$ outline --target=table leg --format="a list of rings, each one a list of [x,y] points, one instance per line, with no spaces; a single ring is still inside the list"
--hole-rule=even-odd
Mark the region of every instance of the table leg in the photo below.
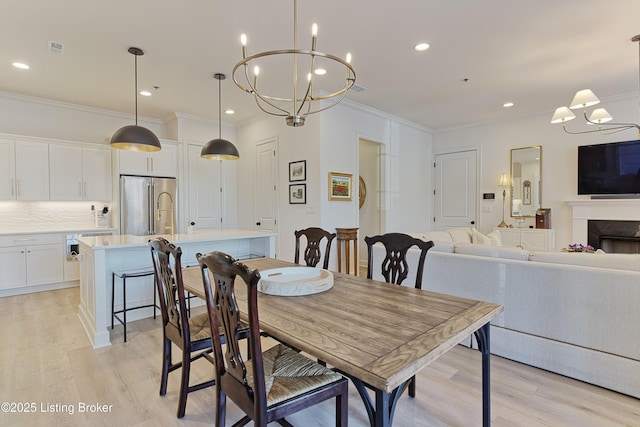
[[[490,324],[488,323],[474,333],[478,343],[478,347],[482,354],[482,374],[483,416],[483,426],[486,427],[490,426],[491,422],[490,408],[491,404],[490,399]]]
[[[395,389],[390,393],[375,388],[357,378],[352,377],[341,372],[344,375],[349,377],[356,388],[362,399],[365,406],[371,427],[391,427],[396,406],[400,397],[404,392],[412,379],[408,380]],[[375,406],[372,400],[366,388],[374,390],[375,394]]]
[[[374,427],[389,427],[391,426],[393,410],[391,410],[390,405],[390,394],[381,390],[375,390],[376,402],[375,416]]]

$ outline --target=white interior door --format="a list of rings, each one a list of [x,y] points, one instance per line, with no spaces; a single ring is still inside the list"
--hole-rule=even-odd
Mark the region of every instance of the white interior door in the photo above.
[[[454,227],[475,227],[477,215],[477,150],[458,152],[435,155],[435,164],[434,230],[442,230]]]
[[[222,225],[222,218],[223,206],[221,182],[221,161],[204,159],[200,155],[202,147],[197,145],[188,145],[188,213],[187,222],[195,222],[194,229],[221,229]]]
[[[256,145],[256,228],[262,231],[277,232],[278,202],[277,171],[277,147],[275,139],[267,142]]]

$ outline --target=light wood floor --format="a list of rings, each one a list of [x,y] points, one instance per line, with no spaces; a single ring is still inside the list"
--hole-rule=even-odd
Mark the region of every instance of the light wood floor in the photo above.
[[[112,334],[112,346],[93,351],[77,317],[79,294],[78,287],[21,296],[0,298],[0,402],[14,403],[14,410],[25,404],[35,404],[35,413],[12,413],[0,412],[0,426],[195,426],[212,424],[215,401],[211,389],[191,393],[188,399],[186,416],[180,420],[176,419],[178,372],[170,374],[168,393],[165,397],[158,396],[161,355],[161,339],[160,320],[147,319],[129,324],[128,343],[122,343],[122,327],[118,325]],[[640,426],[640,404],[639,400],[494,356],[492,360],[492,418],[494,426]],[[458,346],[418,374],[417,398],[402,397],[396,412],[394,426],[481,426],[481,382],[480,353]],[[293,424],[304,427],[333,426],[334,402],[330,401],[288,418]],[[349,408],[350,426],[367,426],[367,418],[360,398],[351,386]],[[212,366],[203,360],[195,364],[192,378],[196,381],[212,374]],[[107,412],[97,413],[80,412],[82,405],[107,405]],[[228,403],[228,426],[241,416],[236,407]]]

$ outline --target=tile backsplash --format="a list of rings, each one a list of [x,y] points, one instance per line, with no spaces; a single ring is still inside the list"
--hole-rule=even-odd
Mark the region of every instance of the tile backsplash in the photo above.
[[[111,213],[111,206],[102,202],[22,202],[11,201],[9,202],[0,202],[0,231],[5,232],[22,232],[29,229],[40,230],[73,229],[88,229],[96,227],[96,212],[101,212],[106,205]],[[101,223],[100,225],[112,226],[110,220],[107,224]],[[91,210],[93,205],[96,210]]]

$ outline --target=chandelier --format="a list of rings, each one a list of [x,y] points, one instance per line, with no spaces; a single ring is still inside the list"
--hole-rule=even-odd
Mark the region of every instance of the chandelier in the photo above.
[[[331,108],[340,102],[355,82],[356,74],[350,63],[351,55],[347,54],[345,59],[316,50],[317,38],[317,24],[312,25],[311,50],[297,49],[297,0],[293,0],[293,48],[267,51],[248,56],[246,34],[241,35],[242,51],[242,60],[235,65],[232,74],[234,82],[239,88],[253,96],[258,107],[265,113],[286,118],[287,125],[297,127],[304,125],[306,116]],[[276,63],[288,61],[292,69],[292,75],[286,74],[284,86],[293,85],[288,89],[282,89],[281,70],[274,70]],[[276,87],[280,87],[281,93],[276,95]],[[250,76],[249,67],[253,67],[253,76]],[[259,75],[265,81],[260,85]]]
[[[598,104],[600,101],[590,89],[585,89],[577,92],[572,102],[569,107],[564,106],[556,109],[551,120],[552,124],[561,123],[565,132],[572,134],[580,134],[598,132],[606,135],[634,128],[638,131],[638,135],[640,138],[640,125],[631,123],[617,123],[611,122],[612,117],[605,108],[600,108],[594,109],[589,117],[587,117],[587,108]],[[583,131],[571,131],[567,130],[565,123],[576,118],[571,110],[582,108],[584,117],[588,124],[593,125],[597,125],[598,129]],[[632,42],[640,42],[640,34],[631,39]],[[640,84],[640,71],[639,73],[639,86]],[[640,58],[639,60],[639,69],[640,67]]]

